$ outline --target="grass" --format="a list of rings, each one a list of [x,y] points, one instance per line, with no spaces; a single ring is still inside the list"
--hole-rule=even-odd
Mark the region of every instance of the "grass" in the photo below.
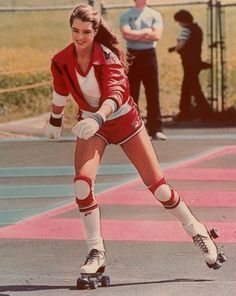
[[[4,89],[31,84],[36,82],[47,81],[51,80],[50,73],[50,61],[53,55],[60,49],[64,47],[70,42],[70,30],[68,20],[71,10],[64,11],[16,12],[0,12],[1,21],[0,26],[0,88]],[[173,15],[180,7],[158,7],[164,18],[165,24],[165,28],[162,40],[158,44],[157,48],[159,68],[160,96],[162,112],[165,115],[171,115],[177,113],[180,94],[182,75],[181,61],[177,54],[168,54],[167,49],[175,43],[180,29],[173,19]],[[7,121],[13,119],[37,115],[43,112],[49,111],[51,98],[51,87],[47,86],[25,91],[14,93],[0,94],[0,122]],[[227,96],[227,107],[236,106],[236,88],[235,84],[236,74],[236,57],[235,52],[236,40],[234,37],[234,17],[236,7],[225,8],[226,32],[227,76],[228,85]],[[208,57],[207,40],[207,14],[206,5],[192,5],[190,6],[181,6],[181,8],[189,9],[195,17],[195,19],[201,26],[204,30],[204,36],[203,57],[206,61]],[[125,48],[125,43],[120,34],[119,27],[119,17],[123,9],[109,10],[105,18],[111,27],[118,35],[122,44]],[[38,1],[22,0],[20,6],[41,6],[46,5],[50,6],[57,5],[76,5],[81,2],[87,1],[68,1],[42,0]],[[203,71],[201,76],[204,92],[208,93],[208,87],[207,71]],[[145,109],[145,97],[142,89],[141,98],[141,109]],[[0,6],[7,6],[14,1],[6,1],[0,0]],[[111,5],[114,1],[107,0],[104,2]],[[74,117],[73,103],[70,110]],[[116,3],[125,3],[121,0],[117,0]],[[133,1],[128,1],[127,3],[133,4]],[[149,1],[152,3],[158,1]]]
[[[66,5],[64,6],[73,5],[79,5],[77,4],[83,1],[71,0],[23,0],[19,1],[11,0],[0,0],[0,7],[17,7],[21,6],[21,7],[25,6],[29,7],[44,6],[53,6],[58,5],[56,6],[61,6]],[[86,2],[85,0],[84,2]]]

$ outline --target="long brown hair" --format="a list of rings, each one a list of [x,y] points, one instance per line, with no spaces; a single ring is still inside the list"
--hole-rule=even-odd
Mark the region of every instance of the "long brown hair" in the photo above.
[[[105,22],[100,16],[97,10],[91,6],[85,4],[81,4],[74,9],[70,17],[70,26],[72,27],[73,22],[76,18],[81,20],[82,21],[87,22],[91,22],[96,33],[94,40],[99,43],[102,44],[108,48],[117,55],[120,61],[124,67],[127,72],[128,70],[128,64],[125,53],[121,48],[119,41],[117,37],[111,30]]]

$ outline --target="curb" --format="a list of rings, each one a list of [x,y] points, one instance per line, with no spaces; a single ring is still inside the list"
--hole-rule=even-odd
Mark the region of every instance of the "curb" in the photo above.
[[[45,135],[45,131],[50,113],[45,113],[41,115],[31,118],[24,119],[20,120],[3,123],[0,123],[0,134],[8,134],[8,132],[10,137],[11,133],[16,134],[23,134],[32,136],[33,135]]]

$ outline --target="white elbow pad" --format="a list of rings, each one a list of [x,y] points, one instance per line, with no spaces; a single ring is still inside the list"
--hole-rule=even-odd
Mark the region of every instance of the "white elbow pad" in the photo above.
[[[65,106],[67,102],[68,98],[68,96],[64,96],[59,94],[54,90],[53,91],[52,103],[57,106]]]

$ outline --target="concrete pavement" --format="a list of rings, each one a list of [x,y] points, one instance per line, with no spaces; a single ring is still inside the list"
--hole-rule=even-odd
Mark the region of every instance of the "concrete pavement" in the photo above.
[[[165,131],[168,136],[168,141],[152,141],[168,180],[184,197],[194,213],[209,227],[217,226],[222,234],[218,241],[219,249],[226,253],[228,260],[220,270],[212,271],[206,266],[197,250],[181,228],[178,222],[163,209],[145,189],[136,172],[120,148],[112,145],[107,148],[98,176],[96,191],[101,208],[103,233],[106,243],[108,265],[106,272],[111,278],[111,286],[107,288],[99,288],[95,291],[78,291],[75,286],[79,268],[83,262],[86,254],[83,230],[74,201],[72,184],[74,172],[73,167],[74,138],[67,133],[61,142],[48,142],[43,133],[43,125],[36,131],[32,120],[28,122],[16,123],[4,128],[0,124],[0,130],[15,137],[1,137],[0,142],[0,259],[0,295],[60,295],[117,295],[204,296],[234,296],[236,291],[236,273],[235,269],[236,249],[236,127],[184,128],[167,127]],[[23,129],[24,123],[28,129]]]

